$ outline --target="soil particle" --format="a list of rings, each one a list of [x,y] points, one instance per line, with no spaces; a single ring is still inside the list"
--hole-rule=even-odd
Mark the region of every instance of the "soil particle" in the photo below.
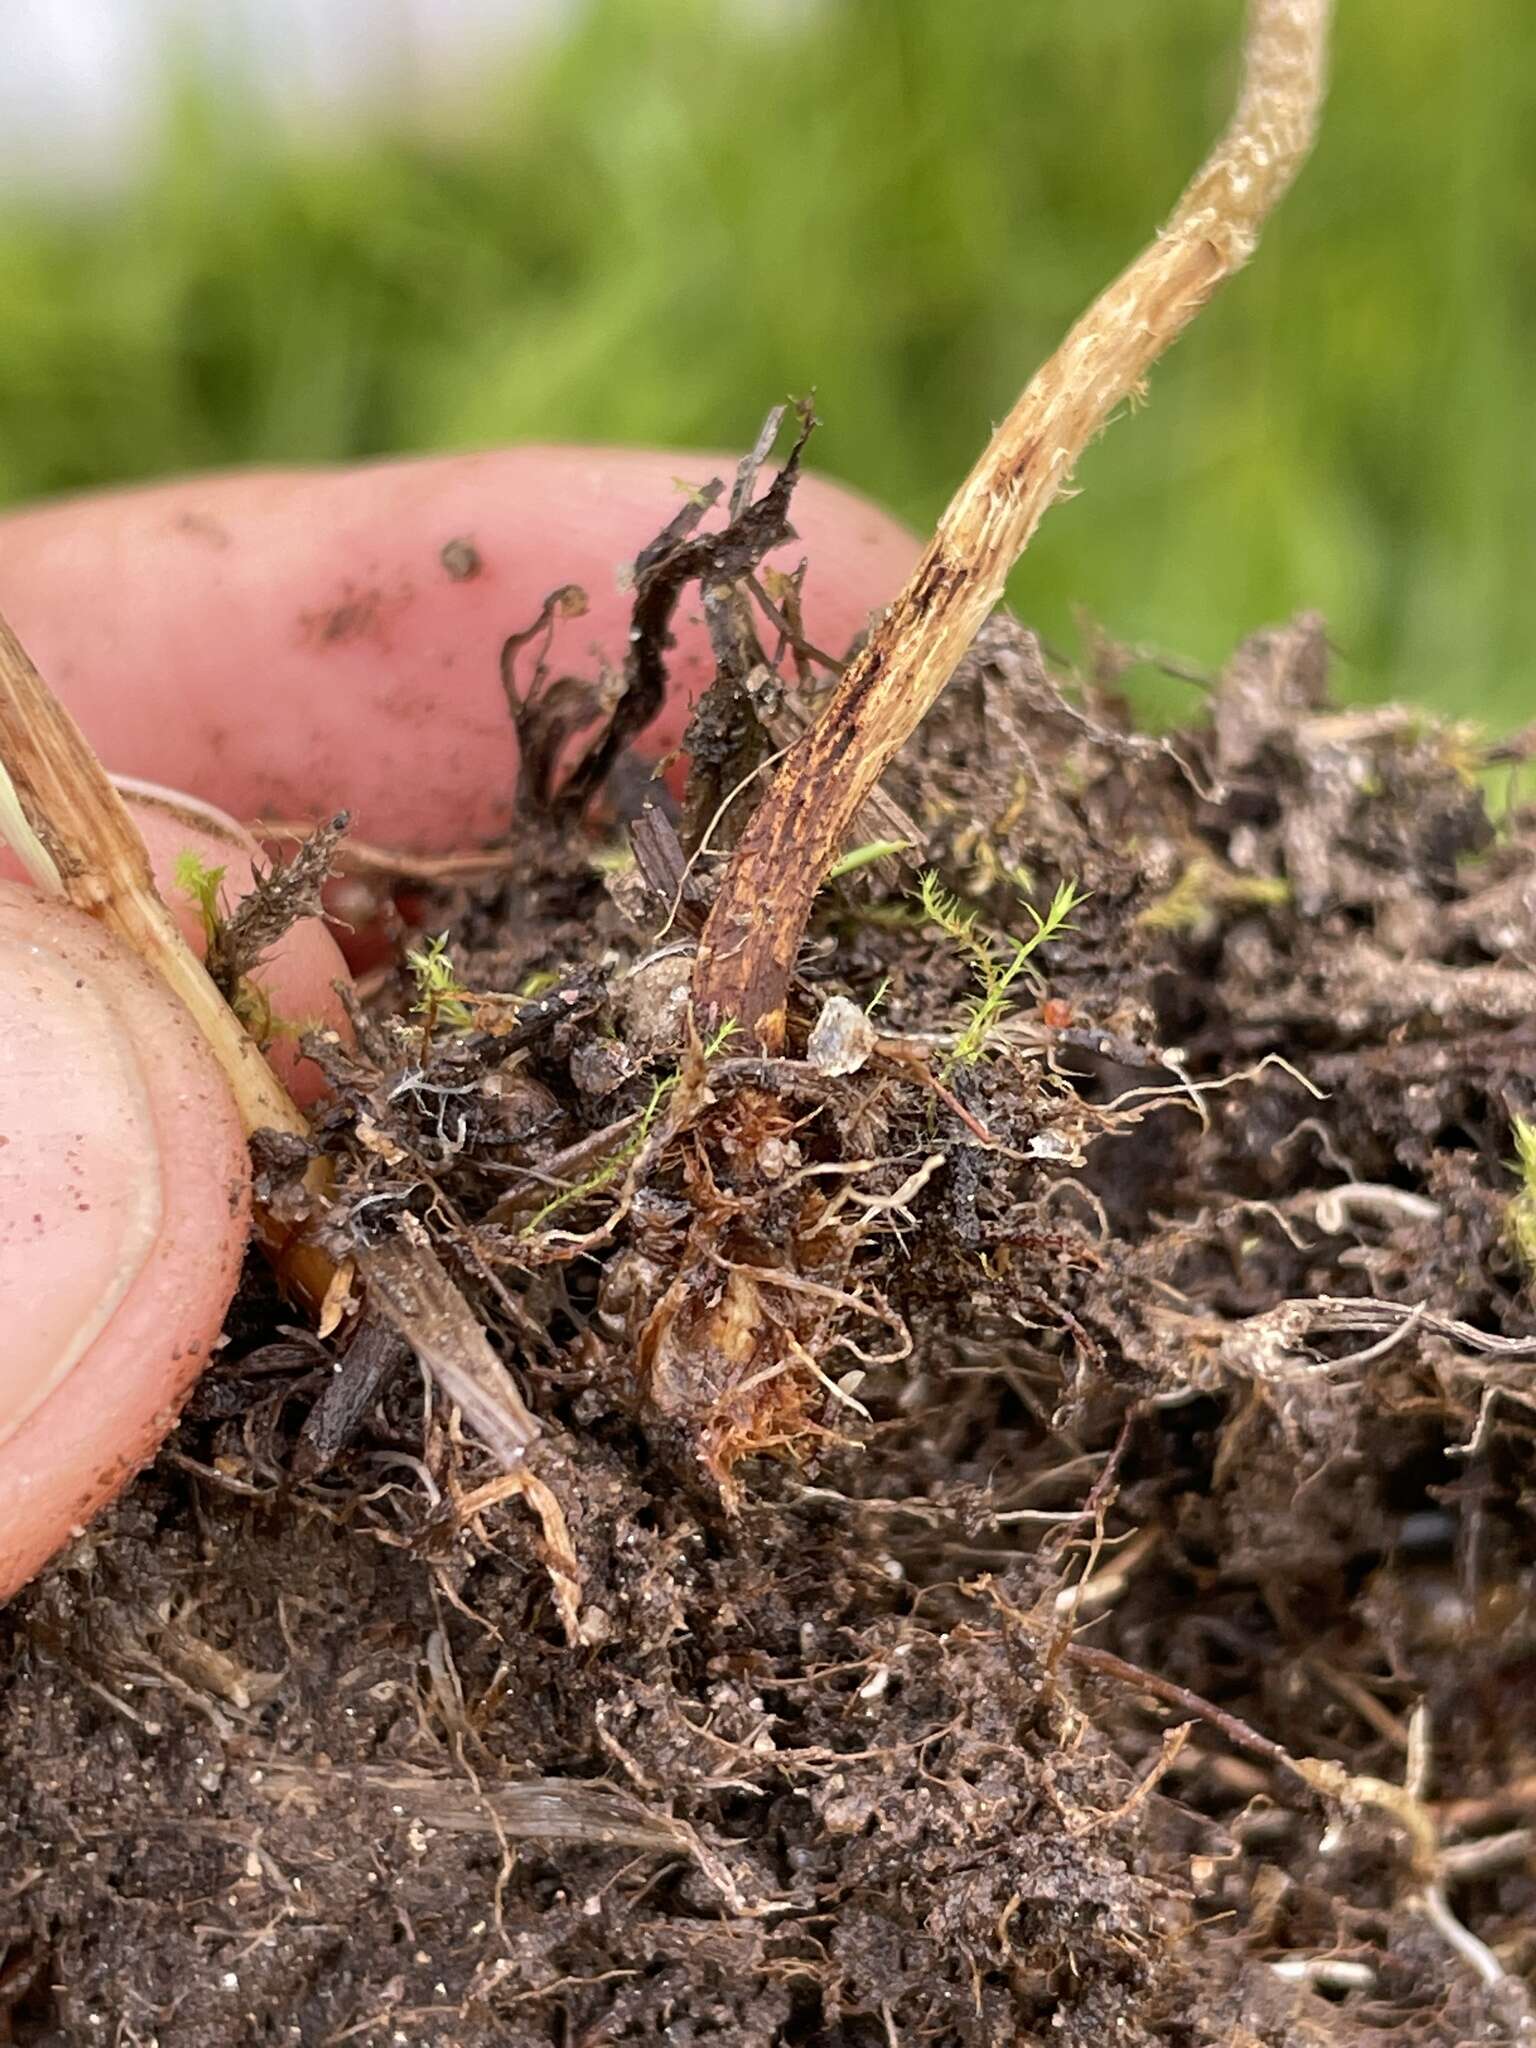
[[[464,582],[476,579],[484,570],[484,561],[472,540],[457,536],[444,543],[439,558],[443,568],[452,582]]]
[[[382,651],[388,649],[393,621],[412,601],[414,593],[407,585],[391,592],[374,585],[359,587],[347,581],[336,597],[321,607],[301,613],[298,623],[300,637],[305,643],[320,649],[366,643]]]

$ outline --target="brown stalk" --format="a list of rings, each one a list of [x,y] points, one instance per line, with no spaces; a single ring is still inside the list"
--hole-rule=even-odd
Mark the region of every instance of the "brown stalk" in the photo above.
[[[182,936],[156,888],[145,849],[124,802],[76,724],[45,683],[6,621],[0,616],[0,838],[12,841],[38,888],[64,898],[108,927],[164,979],[189,1012],[226,1074],[248,1137],[263,1128],[309,1138],[306,1121]],[[428,1244],[399,1241],[355,1257],[381,1315],[403,1336],[505,1467],[513,1467],[540,1432],[474,1315]],[[325,1335],[338,1323],[352,1294],[353,1261],[342,1265],[257,1205],[255,1230],[286,1291],[309,1309]],[[306,1182],[322,1195],[330,1177],[326,1162],[316,1160]]]
[[[189,947],[158,893],[143,844],[125,804],[78,727],[45,684],[6,621],[0,617],[0,756],[26,823],[50,865],[45,870],[25,845],[16,848],[38,883],[104,923],[160,973],[194,1017],[228,1078],[249,1132],[262,1127],[307,1136],[308,1125]]]
[[[157,891],[142,841],[121,797],[74,721],[50,691],[6,621],[0,617],[0,837],[11,839],[38,888],[62,897],[109,928],[164,979],[192,1016],[225,1073],[248,1135],[261,1128],[308,1137],[308,1124],[191,950]],[[337,1306],[338,1268],[326,1254],[295,1239],[290,1227],[258,1213],[257,1232],[291,1290],[318,1315],[327,1301]]]
[[[1044,512],[1061,493],[1085,447],[1224,281],[1251,256],[1263,223],[1293,179],[1311,146],[1323,97],[1332,0],[1250,0],[1240,95],[1232,121],[1154,242],[1102,293],[1032,380],[948,507],[910,580],[850,667],[816,726],[789,753],[732,856],[703,935],[693,983],[695,1011],[705,1032],[734,1017],[771,1053],[781,1048],[792,968],[816,893],[882,772],[937,699],[993,607]]]

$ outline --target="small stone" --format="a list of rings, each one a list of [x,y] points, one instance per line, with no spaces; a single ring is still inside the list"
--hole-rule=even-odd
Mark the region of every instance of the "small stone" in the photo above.
[[[824,1005],[810,1035],[807,1047],[807,1060],[819,1072],[829,1077],[847,1076],[861,1069],[878,1043],[878,1035],[867,1013],[857,1004],[843,996],[832,996]]]
[[[523,1143],[560,1122],[560,1109],[555,1096],[544,1084],[522,1069],[521,1054],[483,1079],[481,1089],[491,1106],[491,1112],[506,1138],[514,1143]]]
[[[600,1100],[615,1091],[633,1070],[626,1047],[616,1040],[594,1037],[582,1041],[574,1047],[570,1056],[570,1071],[572,1080],[580,1092],[589,1098]]]
[[[802,1158],[801,1149],[794,1140],[778,1136],[769,1136],[758,1146],[756,1158],[757,1172],[762,1179],[773,1183],[799,1167]]]
[[[640,963],[624,982],[620,997],[626,1039],[638,1056],[649,1057],[681,1050],[685,1040],[693,953],[691,949],[663,953]]]
[[[451,581],[460,582],[472,580],[482,572],[483,561],[472,541],[463,537],[456,537],[446,542],[440,551],[440,560]]]

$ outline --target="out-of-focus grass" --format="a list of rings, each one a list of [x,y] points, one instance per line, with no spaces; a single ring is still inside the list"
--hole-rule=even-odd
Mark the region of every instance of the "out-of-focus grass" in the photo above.
[[[774,27],[739,0],[594,0],[567,41],[521,64],[450,141],[281,144],[251,111],[183,92],[156,159],[121,200],[89,210],[0,203],[0,499],[239,460],[308,460],[536,436],[743,445],[773,398],[815,385],[826,422],[818,460],[921,524],[932,517],[1035,362],[1164,211],[1227,108],[1238,0],[831,0]],[[1119,633],[1214,659],[1249,625],[1308,603],[1327,612],[1357,692],[1405,692],[1505,723],[1527,714],[1536,607],[1536,54],[1526,0],[1351,0],[1341,8],[1335,89],[1321,149],[1258,258],[1153,380],[1151,405],[1086,459],[1078,500],[1052,513],[1014,587],[1023,611],[1063,640],[1080,604]]]

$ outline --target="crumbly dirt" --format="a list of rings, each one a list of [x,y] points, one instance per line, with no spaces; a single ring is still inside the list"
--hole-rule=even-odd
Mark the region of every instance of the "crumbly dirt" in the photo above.
[[[1053,676],[1028,632],[994,621],[883,796],[917,844],[830,883],[803,954],[786,1057],[687,1035],[690,945],[761,758],[811,715],[824,666],[798,642],[794,590],[778,587],[752,627],[714,591],[722,669],[682,811],[620,758],[594,824],[558,804],[472,886],[411,899],[452,973],[375,975],[317,1133],[337,1169],[331,1245],[432,1244],[545,1430],[522,1472],[505,1473],[380,1321],[320,1343],[253,1269],[220,1357],[151,1471],[0,1619],[0,2042],[194,2048],[250,2043],[862,2048],[1515,2042],[1536,2037],[1535,1299],[1518,1245],[1514,1124],[1536,1114],[1536,816],[1488,811],[1490,749],[1418,713],[1331,705],[1322,625],[1304,618],[1241,646],[1185,731],[1138,736],[1115,692],[1127,658],[1105,644],[1085,675]],[[966,1044],[982,949],[999,969],[1063,881],[1089,892]],[[526,758],[551,767],[600,698],[545,674],[522,699]],[[258,1156],[267,1199],[304,1207],[292,1145]],[[976,919],[946,934],[914,893],[922,866]]]

